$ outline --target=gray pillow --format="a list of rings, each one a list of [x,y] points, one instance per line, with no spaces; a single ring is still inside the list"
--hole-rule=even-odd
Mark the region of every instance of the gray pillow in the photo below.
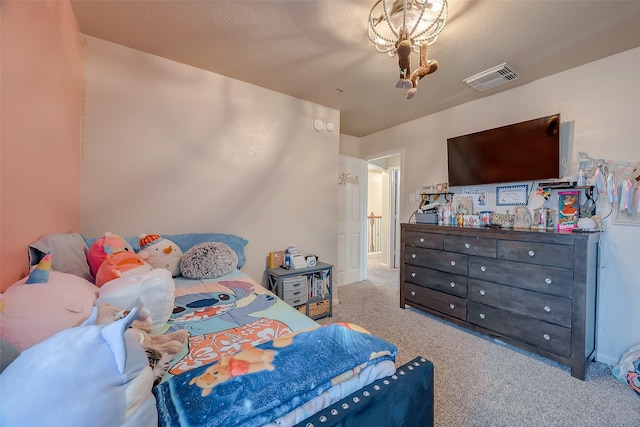
[[[182,276],[192,279],[207,279],[216,278],[227,274],[235,270],[238,265],[238,255],[228,245],[218,242],[206,242],[197,245],[186,251],[181,259],[180,270]]]
[[[68,233],[64,234],[49,234],[32,243],[28,248],[29,252],[29,266],[37,265],[44,256],[50,251],[52,255],[52,263],[51,268],[56,271],[72,274],[85,279],[92,283],[95,281],[91,274],[87,258],[88,248],[83,237],[80,233]]]

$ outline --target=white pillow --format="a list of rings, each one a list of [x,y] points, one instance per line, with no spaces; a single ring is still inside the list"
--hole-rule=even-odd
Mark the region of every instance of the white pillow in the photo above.
[[[144,298],[145,308],[149,310],[153,324],[151,333],[156,334],[162,332],[174,308],[175,294],[175,283],[170,272],[166,269],[158,268],[143,273],[125,276],[111,280],[99,288],[99,295],[95,305],[97,306],[102,303],[108,303],[125,310],[131,309],[135,307],[139,297]]]

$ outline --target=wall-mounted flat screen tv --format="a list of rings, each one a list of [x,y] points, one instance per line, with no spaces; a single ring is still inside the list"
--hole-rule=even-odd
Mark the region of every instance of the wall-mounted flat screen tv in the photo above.
[[[560,113],[536,119],[470,134],[447,139],[448,173],[448,182],[451,187],[526,181],[534,181],[560,178]]]

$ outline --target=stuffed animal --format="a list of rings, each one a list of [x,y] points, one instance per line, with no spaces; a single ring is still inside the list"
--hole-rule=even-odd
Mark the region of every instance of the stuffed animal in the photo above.
[[[437,71],[439,65],[436,60],[427,60],[427,52],[428,46],[426,42],[423,42],[420,47],[420,64],[419,68],[412,73],[410,79],[411,84],[411,88],[407,91],[406,95],[406,99],[410,99],[414,96],[417,91],[417,82],[424,77]]]
[[[149,311],[144,308],[144,301],[141,297],[138,302],[137,307],[139,314],[139,318],[131,323],[130,327],[127,332],[132,338],[140,344],[145,351],[154,375],[154,384],[158,384],[168,369],[170,362],[176,354],[182,350],[189,336],[189,332],[185,330],[180,330],[162,335],[151,335],[152,323],[150,322]],[[108,324],[127,316],[129,312],[107,303],[102,303],[98,305],[98,313],[97,324]]]
[[[180,274],[180,263],[183,256],[183,253],[180,247],[170,240],[164,238],[156,234],[141,234],[139,237],[139,243],[141,250],[137,253],[149,264],[155,268],[164,268],[171,272],[174,278]]]
[[[134,252],[123,251],[112,254],[107,254],[105,260],[100,266],[95,276],[96,280],[96,286],[100,287],[111,280],[128,275],[139,274],[144,272],[153,270],[153,267],[147,263],[144,259]]]
[[[395,87],[397,88],[408,89],[412,87],[410,79],[411,72],[410,67],[410,55],[413,48],[411,42],[407,37],[398,41],[396,48],[399,61],[400,77]]]
[[[22,351],[65,329],[78,326],[88,318],[97,297],[98,288],[88,281],[75,275],[56,271],[49,271],[51,263],[51,255],[47,255],[37,266],[33,268],[31,274],[12,285],[1,295],[2,307],[0,311],[0,338],[12,344],[17,350]]]
[[[144,351],[126,332],[139,313],[136,307],[126,318],[104,325],[96,325],[97,311],[95,306],[87,321],[79,326],[66,329],[33,346],[24,352],[0,374],[0,394],[0,426],[88,426],[92,425],[129,427],[158,426],[158,419],[155,397],[152,392],[153,376]]]
[[[119,252],[126,251],[133,253],[134,251],[130,244],[122,237],[107,231],[104,236],[96,240],[91,246],[87,254],[87,259],[91,273],[95,278],[99,268],[105,260],[108,254],[114,254]]]
[[[167,323],[174,309],[175,295],[175,282],[170,273],[164,269],[152,269],[148,271],[144,271],[138,274],[126,274],[122,277],[111,280],[98,289],[98,297],[95,304],[107,303],[129,310],[135,307],[140,297],[144,298],[146,308],[149,312],[153,326],[152,334],[160,333],[168,328]]]
[[[265,370],[273,371],[275,369],[272,364],[275,354],[275,350],[264,350],[252,347],[232,355],[226,356],[217,363],[212,365],[208,368],[202,374],[191,379],[189,385],[196,385],[202,389],[201,395],[204,397],[210,394],[213,388],[218,385],[237,376],[255,373]]]

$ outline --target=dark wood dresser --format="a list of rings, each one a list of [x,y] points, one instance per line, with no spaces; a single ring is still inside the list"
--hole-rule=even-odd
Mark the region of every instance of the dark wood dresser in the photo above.
[[[572,376],[584,380],[588,362],[594,357],[596,336],[597,270],[599,233],[577,233],[536,230],[508,230],[489,228],[452,227],[421,224],[401,224],[400,307],[410,306],[540,355],[570,367]]]

